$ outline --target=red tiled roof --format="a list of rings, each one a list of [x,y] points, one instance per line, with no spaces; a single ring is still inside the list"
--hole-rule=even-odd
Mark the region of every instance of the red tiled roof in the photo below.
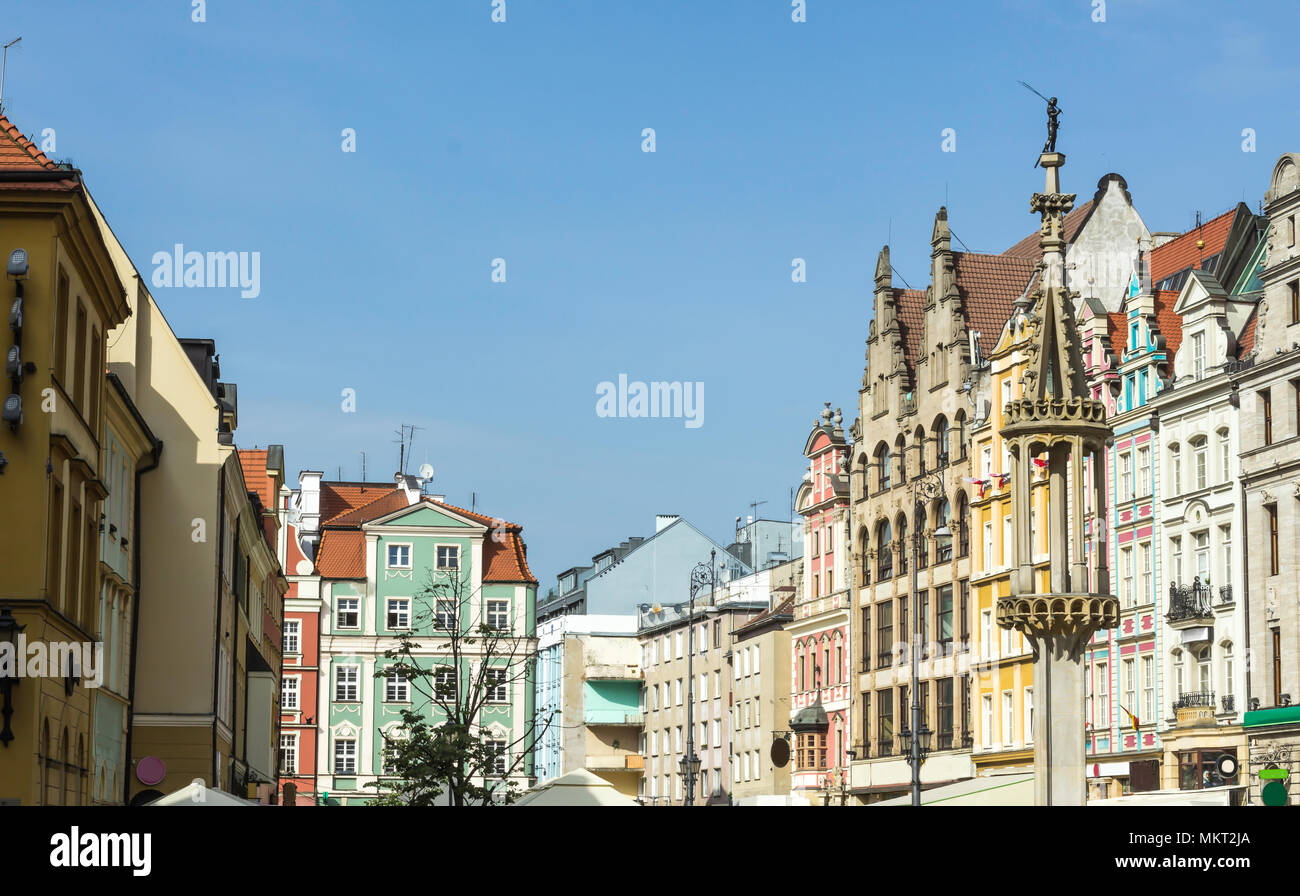
[[[1123,312],[1108,312],[1106,316],[1107,320],[1107,334],[1116,365],[1121,361],[1127,345],[1127,314]]]
[[[1257,304],[1252,310],[1238,340],[1238,350],[1237,355],[1238,359],[1242,358],[1251,352],[1254,348],[1256,329],[1258,306]]]
[[[320,500],[321,523],[328,522],[335,517],[368,503],[376,498],[393,490],[394,486],[390,483],[330,482],[321,482]]]
[[[394,488],[382,494],[377,495],[371,500],[351,510],[338,515],[322,525],[329,528],[358,527],[367,522],[387,515],[395,511],[409,506],[405,490]]]
[[[1015,302],[1026,291],[1038,261],[1038,255],[1031,259],[1007,255],[991,255],[953,252],[955,282],[960,295],[968,326],[980,333],[979,344],[981,352],[986,358],[995,348],[1003,327],[1011,315]]]
[[[923,325],[926,291],[911,289],[893,289],[900,332],[902,339],[905,363],[909,371],[914,371]]]
[[[1169,290],[1154,290],[1154,301],[1156,324],[1165,342],[1167,357],[1171,359],[1181,343],[1182,335],[1182,317],[1173,310],[1179,295],[1179,291]]]
[[[1040,244],[1040,231],[1037,230],[1003,252],[1002,255],[1031,260],[1036,264],[1042,255]],[[1086,220],[1093,204],[1093,200],[1089,200],[1067,214],[1064,219],[1064,233],[1067,244],[1072,243]]]
[[[67,170],[68,177],[56,180],[36,179],[29,181],[0,181],[0,189],[45,190],[65,190],[78,188],[78,173],[69,169],[63,169],[45,155],[4,115],[0,115],[0,171],[10,172],[23,171],[39,174],[50,171]]]
[[[267,451],[263,449],[239,449],[238,455],[246,485],[251,493],[257,496],[264,510],[275,510],[276,506],[275,496],[272,491],[273,480],[268,474],[266,465]]]
[[[1199,268],[1201,260],[1221,253],[1225,246],[1237,209],[1233,209],[1215,218],[1152,250],[1149,261],[1152,283],[1157,284],[1174,274],[1189,268]],[[1198,241],[1204,240],[1203,249],[1197,246]]]
[[[365,536],[358,528],[351,530],[328,530],[323,533],[316,557],[316,569],[321,577],[334,579],[366,579],[365,556]]]
[[[526,559],[526,548],[521,538],[518,526],[508,529],[505,542],[498,542],[490,533],[483,544],[484,565],[483,582],[521,582],[537,584],[537,580],[529,568]]]

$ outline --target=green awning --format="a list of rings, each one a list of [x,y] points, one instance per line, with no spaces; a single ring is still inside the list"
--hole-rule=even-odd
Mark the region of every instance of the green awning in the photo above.
[[[1243,728],[1247,728],[1286,724],[1295,724],[1300,723],[1300,705],[1269,708],[1245,712],[1243,716]]]

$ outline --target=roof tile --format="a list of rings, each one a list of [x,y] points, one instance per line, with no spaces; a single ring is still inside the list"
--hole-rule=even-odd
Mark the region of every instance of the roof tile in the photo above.
[[[992,255],[953,252],[954,273],[968,327],[980,333],[979,342],[980,352],[986,357],[993,352],[1006,321],[1010,318],[1015,302],[1026,292],[1038,262],[1038,256],[1027,258],[1008,255]]]
[[[353,530],[328,530],[323,533],[316,557],[316,570],[323,578],[338,579],[366,579],[365,556],[365,535],[358,529]]]
[[[1169,277],[1186,269],[1200,267],[1202,260],[1220,254],[1224,249],[1237,209],[1230,210],[1153,249],[1150,254],[1150,268],[1152,284],[1158,284]],[[1200,241],[1204,241],[1203,248],[1196,245]]]
[[[1035,264],[1041,258],[1042,254],[1040,243],[1040,230],[1035,231],[1004,251],[1002,255],[1032,260]],[[1093,204],[1093,200],[1089,200],[1067,214],[1064,219],[1064,233],[1067,244],[1073,242],[1077,234],[1088,217]]]

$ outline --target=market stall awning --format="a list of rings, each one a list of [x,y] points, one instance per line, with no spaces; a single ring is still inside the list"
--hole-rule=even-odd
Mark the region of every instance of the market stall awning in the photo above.
[[[971,778],[951,784],[926,790],[921,793],[921,805],[952,806],[1028,806],[1034,804],[1034,775],[1030,773],[1014,773]],[[911,794],[872,803],[875,806],[911,806]]]

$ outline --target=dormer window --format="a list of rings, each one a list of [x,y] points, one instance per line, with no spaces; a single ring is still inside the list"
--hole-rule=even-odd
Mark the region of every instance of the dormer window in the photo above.
[[[1196,381],[1203,379],[1205,371],[1205,337],[1204,333],[1198,333],[1193,335],[1192,342],[1193,355],[1192,359],[1193,363],[1193,376]]]

